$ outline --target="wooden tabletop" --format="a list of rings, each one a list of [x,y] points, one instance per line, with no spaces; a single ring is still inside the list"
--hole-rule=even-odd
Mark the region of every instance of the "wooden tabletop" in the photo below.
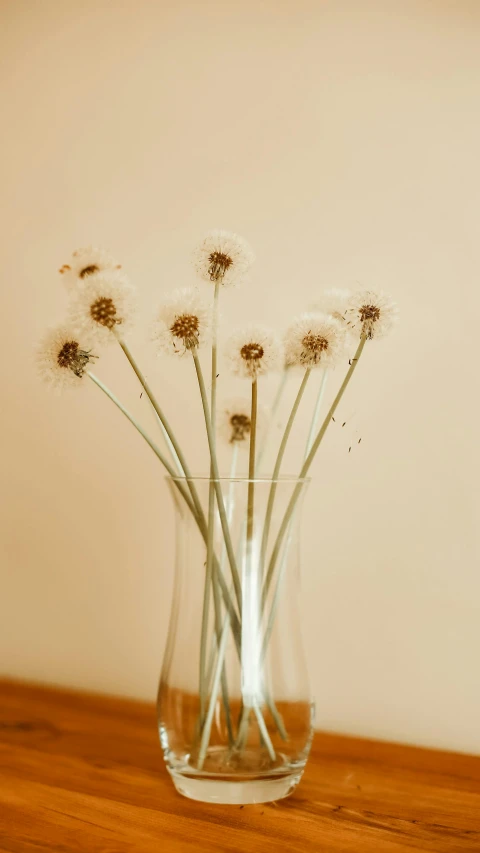
[[[437,853],[480,852],[480,758],[318,733],[303,781],[292,797],[273,804],[240,807],[202,804],[184,799],[176,793],[165,768],[157,737],[154,705],[0,681],[0,853],[37,853],[45,851],[92,853],[202,853],[206,851],[264,853],[321,851],[337,853],[396,853],[419,850]]]

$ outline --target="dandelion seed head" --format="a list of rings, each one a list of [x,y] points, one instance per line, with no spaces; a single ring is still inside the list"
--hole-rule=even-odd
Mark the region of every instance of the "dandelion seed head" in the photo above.
[[[175,291],[163,301],[157,312],[157,316],[152,328],[152,339],[156,345],[159,352],[176,355],[182,355],[187,352],[202,347],[209,338],[211,323],[211,318],[209,309],[195,288],[183,288]]]
[[[357,337],[364,336],[368,339],[379,339],[390,333],[398,318],[398,310],[396,304],[386,293],[367,290],[352,293],[344,312],[345,321],[352,333]]]
[[[79,336],[76,331],[71,325],[64,324],[48,331],[41,341],[37,351],[36,358],[39,375],[49,386],[53,392],[59,394],[67,390],[80,387],[88,366],[95,361],[96,357],[92,351],[93,343],[83,336]]]
[[[228,286],[239,283],[245,279],[254,260],[253,252],[245,240],[236,234],[227,231],[215,230],[208,234],[194,252],[194,265],[201,278],[207,282],[218,283],[224,286]]]
[[[296,318],[288,328],[285,335],[285,349],[287,365],[311,369],[316,367],[331,368],[341,360],[345,351],[346,336],[345,329],[339,321],[328,315],[320,313],[305,313]]]
[[[250,434],[251,430],[251,400],[247,398],[235,398],[224,402],[220,409],[218,423],[219,434],[226,443],[242,448],[247,449],[249,445]],[[260,404],[257,408],[257,440],[264,433],[268,419],[267,409]]]
[[[253,325],[244,329],[240,329],[234,332],[227,343],[225,354],[233,374],[252,381],[267,373],[281,368],[283,361],[283,349],[277,335],[266,327]]]
[[[136,311],[135,289],[124,279],[111,271],[85,278],[85,286],[81,289],[77,289],[71,304],[70,317],[73,326],[102,345],[114,341],[118,332],[123,337],[127,335],[134,323]]]

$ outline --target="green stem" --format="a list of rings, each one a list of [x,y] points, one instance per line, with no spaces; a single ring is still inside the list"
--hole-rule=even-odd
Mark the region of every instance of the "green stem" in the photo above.
[[[213,467],[211,462],[210,467],[210,474],[208,508],[208,525],[206,571],[202,611],[202,618],[200,648],[199,682],[200,690],[200,717],[203,724],[205,714],[207,697],[206,666],[208,626],[210,603],[210,586],[215,596],[216,580],[213,576],[212,570],[213,566],[214,538],[215,506],[215,492],[213,482]],[[216,390],[217,368],[217,341],[219,282],[216,280],[214,293],[211,361],[211,398],[210,405],[211,425],[214,441],[216,434]]]
[[[208,528],[206,525],[203,510],[190,471],[183,453],[167,420],[163,412],[133,356],[127,344],[120,338],[118,338],[119,343],[150,401],[174,449],[180,465],[183,470],[195,509],[199,519],[206,528],[206,535],[207,553],[208,551]],[[232,622],[235,626],[234,630],[238,630],[238,618],[232,612],[232,607],[228,590],[223,577],[219,578],[219,582],[222,586],[222,593],[224,597],[226,605],[231,614]],[[241,605],[239,602],[239,609]]]
[[[292,514],[287,535],[287,544],[284,551],[279,571],[266,630],[262,646],[262,660],[264,659],[268,645],[273,629],[278,607],[283,578],[287,562],[287,558],[290,546],[291,538],[291,531],[293,520],[293,514]],[[325,388],[327,376],[327,370],[324,370],[320,384],[315,405],[304,455],[304,462],[307,457],[311,449],[317,431],[319,416]]]
[[[251,409],[250,430],[249,453],[249,474],[247,505],[247,563],[251,558],[251,553],[253,536],[254,516],[255,464],[256,442],[257,409],[258,407],[258,384],[256,379],[252,382],[251,397]]]
[[[267,748],[268,753],[271,760],[275,762],[276,754],[267,729],[263,716],[259,707],[256,702],[253,707],[254,711],[263,740]]]
[[[260,651],[259,644],[261,628],[260,611],[260,579],[259,575],[260,563],[254,566],[253,553],[255,499],[255,469],[258,396],[258,386],[256,378],[252,383],[251,398],[251,420],[249,451],[249,473],[247,501],[246,550],[244,586],[244,597],[242,605],[242,684],[246,682],[247,697],[243,709],[236,744],[237,748],[243,748],[248,731],[250,712],[253,708],[262,738],[272,761],[277,757],[264,719],[258,704],[258,684],[260,673]],[[279,716],[272,701],[269,706],[275,713]]]
[[[213,681],[209,705],[205,722],[203,726],[198,761],[198,769],[202,770],[210,738],[211,728],[215,708],[220,684],[221,675],[224,670],[224,661],[230,623],[230,617],[228,613],[225,618],[218,649],[218,656]]]
[[[309,367],[305,372],[293,406],[287,422],[275,463],[266,510],[264,527],[261,548],[260,565],[263,567],[266,557],[268,542],[274,504],[278,481],[282,463],[287,444],[299,406],[311,372]]]
[[[229,488],[227,498],[227,519],[230,527],[233,518],[234,502],[235,495],[234,492],[234,479],[236,474],[238,457],[238,442],[234,442],[232,453],[229,480]],[[217,645],[215,636],[213,637],[209,656],[209,660],[206,672],[207,691],[211,682]],[[225,568],[226,554],[225,544],[223,541],[219,569],[222,576]]]
[[[86,371],[89,377],[106,395],[119,409],[142,436],[147,443],[154,452],[175,483],[178,489],[188,504],[190,509],[193,509],[193,504],[186,491],[178,480],[177,474],[173,468],[157,446],[138,422],[123,405],[120,401],[100,379],[90,371]]]
[[[177,470],[177,476],[182,476],[184,475],[172,444],[166,432],[164,427],[151,403],[151,401],[147,398],[148,407],[155,421],[156,425],[160,430],[164,441],[170,455],[170,457]]]
[[[205,384],[201,367],[196,350],[192,349],[192,355],[197,375],[205,418],[208,442],[213,469],[215,490],[222,531],[229,561],[239,610],[241,614],[242,603],[241,585],[231,539],[219,474],[215,448],[215,441],[212,433],[210,416]]]
[[[117,338],[120,345],[145,392],[149,399],[174,449],[181,467],[184,473],[192,499],[198,513],[203,515],[203,511],[198,496],[190,471],[183,453],[167,420],[163,412],[133,356],[127,344],[121,338]]]
[[[93,373],[88,371],[89,378],[100,388],[128,419],[141,435],[154,452],[172,479],[176,487],[182,496],[195,519],[205,544],[207,540],[207,526],[201,507],[199,512],[175,471],[157,446],[150,438],[143,428],[110,390]],[[239,620],[232,602],[228,588],[222,574],[218,572],[223,598],[231,619],[233,632],[238,650],[240,649],[240,636],[241,630]],[[215,558],[216,566],[219,563]]]
[[[312,418],[306,445],[305,454],[305,459],[310,451],[317,431],[321,407],[325,390],[327,377],[327,370],[324,368],[319,388]]]
[[[357,366],[365,345],[366,337],[362,336],[354,356],[345,377],[304,462],[299,475],[299,481],[296,485],[279,529],[270,559],[267,575],[265,579],[262,597],[263,604],[265,604],[276,563],[292,514],[301,492],[303,485],[303,481],[307,474],[322,440]]]

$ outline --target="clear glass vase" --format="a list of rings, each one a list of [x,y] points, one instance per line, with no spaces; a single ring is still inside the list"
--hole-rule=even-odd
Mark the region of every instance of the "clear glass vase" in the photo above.
[[[169,481],[176,509],[176,548],[175,581],[170,624],[158,695],[158,724],[165,760],[177,790],[185,796],[202,801],[237,804],[273,801],[289,795],[299,782],[308,757],[313,733],[313,705],[301,636],[301,621],[298,605],[299,577],[299,528],[302,500],[306,482],[293,479],[241,479],[177,478]]]

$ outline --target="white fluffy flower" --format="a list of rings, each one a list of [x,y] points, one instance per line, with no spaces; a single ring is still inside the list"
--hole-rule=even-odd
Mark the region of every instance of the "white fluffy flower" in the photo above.
[[[239,447],[248,448],[249,444],[251,425],[251,400],[246,398],[236,398],[225,402],[221,408],[218,423],[219,434],[226,442]],[[257,419],[256,430],[257,440],[265,430],[268,419],[267,409],[263,406],[259,405],[257,409]]]
[[[121,265],[104,249],[93,247],[85,247],[77,250],[73,252],[72,257],[69,263],[62,266],[59,271],[62,275],[65,285],[71,290],[75,290],[78,286],[86,283],[93,276],[109,271],[117,271],[121,269]]]
[[[74,327],[100,343],[106,343],[116,340],[116,335],[123,337],[127,334],[134,322],[136,310],[135,290],[123,277],[111,272],[94,275],[85,280],[85,287],[81,290],[77,290],[71,306],[70,318]]]
[[[83,378],[88,366],[96,357],[92,352],[92,342],[83,336],[79,336],[71,325],[62,325],[48,331],[38,347],[37,354],[37,365],[40,376],[50,387],[54,392],[58,394],[66,390],[81,387]]]
[[[287,365],[300,366],[309,369],[316,367],[331,368],[341,359],[344,352],[346,335],[344,326],[337,320],[330,316],[320,313],[305,313],[294,320],[287,330],[285,336],[285,353]]]
[[[277,336],[268,328],[256,325],[235,331],[231,336],[227,344],[225,353],[233,373],[238,376],[252,380],[271,371],[280,369],[283,365],[283,348]]]
[[[344,316],[348,327],[358,338],[364,336],[368,339],[383,337],[390,332],[398,317],[398,312],[396,304],[390,297],[382,292],[361,291],[352,293],[344,312]]]
[[[253,252],[245,240],[236,234],[220,230],[214,230],[208,234],[194,252],[194,265],[201,278],[209,282],[218,282],[224,286],[235,284],[245,279],[254,260]]]
[[[175,291],[163,302],[157,312],[157,316],[152,329],[152,338],[160,352],[177,355],[182,355],[186,352],[200,347],[208,340],[211,322],[210,311],[200,296],[197,290],[193,288],[183,288]]]
[[[341,322],[345,323],[344,313],[351,295],[351,291],[347,289],[335,288],[329,288],[323,292],[317,300],[310,307],[310,311],[316,313],[322,313],[332,316]]]

